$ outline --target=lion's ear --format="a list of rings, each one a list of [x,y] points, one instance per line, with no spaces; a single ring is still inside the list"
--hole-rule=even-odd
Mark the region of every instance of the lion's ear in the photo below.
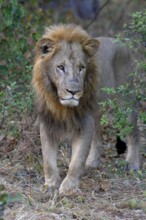
[[[93,56],[97,51],[99,47],[99,43],[100,44],[98,40],[96,39],[91,39],[87,41],[86,41],[83,46],[84,50],[89,56]]]
[[[50,52],[51,52],[54,47],[54,42],[51,40],[47,38],[43,38],[39,40],[36,45],[36,53],[40,52],[42,54],[46,54]]]

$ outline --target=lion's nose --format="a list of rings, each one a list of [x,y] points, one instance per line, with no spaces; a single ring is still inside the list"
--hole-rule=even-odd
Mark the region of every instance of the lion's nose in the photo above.
[[[74,95],[80,92],[79,90],[73,90],[75,91],[66,89],[67,91],[68,92],[72,94],[73,95]]]

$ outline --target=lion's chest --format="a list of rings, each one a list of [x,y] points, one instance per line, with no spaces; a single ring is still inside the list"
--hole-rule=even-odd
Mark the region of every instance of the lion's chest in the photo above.
[[[74,118],[74,120],[69,119],[63,120],[59,120],[52,116],[53,115],[48,114],[47,117],[44,118],[43,121],[46,126],[48,131],[48,135],[55,140],[57,140],[59,142],[64,142],[66,140],[71,140],[75,133],[79,130],[81,126],[81,122],[78,120]]]

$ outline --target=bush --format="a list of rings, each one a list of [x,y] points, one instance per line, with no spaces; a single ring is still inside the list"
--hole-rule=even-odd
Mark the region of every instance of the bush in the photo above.
[[[42,14],[38,13],[36,9],[34,11],[32,15],[31,10],[31,6],[28,10],[24,5],[20,4],[18,0],[0,0],[0,17],[1,21],[0,30],[0,48],[1,46],[0,55],[1,58],[0,65],[0,126],[3,130],[3,134],[19,135],[19,130],[17,125],[17,121],[21,120],[25,112],[30,112],[32,108],[33,93],[31,87],[31,79],[33,50],[35,41],[39,39],[44,25],[42,25],[44,18],[42,20]],[[33,1],[35,6],[37,1]]]
[[[139,113],[139,118],[143,121],[141,122],[146,123],[146,110],[145,112],[143,108],[141,108],[142,104],[146,102],[146,61],[145,63],[146,54],[146,10],[142,11],[144,12],[136,12],[131,15],[131,21],[129,24],[125,24],[124,27],[125,31],[124,32],[124,36],[118,35],[117,36],[116,42],[122,42],[125,47],[125,45],[128,47],[132,48],[132,50],[135,50],[135,55],[136,53],[135,60],[135,67],[132,73],[129,73],[133,81],[133,86],[135,86],[131,89],[130,89],[128,84],[120,86],[117,90],[120,95],[124,96],[128,96],[129,93],[134,93],[135,95],[135,100],[131,101],[136,102],[139,104],[137,109]],[[100,103],[101,108],[104,113],[108,109],[112,107],[114,114],[114,120],[112,125],[115,129],[115,130],[121,137],[125,137],[130,132],[132,128],[131,125],[128,125],[126,120],[128,115],[129,115],[132,110],[132,103],[130,101],[124,103],[124,109],[120,107],[120,106],[115,99],[113,99],[114,95],[116,91],[112,88],[105,88],[103,89],[106,94],[110,95],[111,98],[104,102]],[[101,124],[107,126],[110,122],[107,114],[103,114],[101,121]]]

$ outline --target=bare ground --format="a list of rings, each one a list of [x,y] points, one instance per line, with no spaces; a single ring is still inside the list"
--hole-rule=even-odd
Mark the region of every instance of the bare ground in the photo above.
[[[42,161],[38,131],[32,125],[22,130],[22,136],[17,144],[15,139],[8,137],[1,137],[0,154],[1,159],[0,162],[0,183],[2,192],[14,196],[18,193],[23,197],[18,201],[12,202],[8,202],[4,214],[3,219],[8,220],[70,220],[74,219],[81,220],[142,220],[146,219],[146,166],[145,151],[143,147],[141,153],[143,160],[143,172],[139,171],[138,173],[125,173],[124,168],[125,164],[123,155],[121,158],[115,157],[116,153],[111,140],[111,145],[105,144],[104,149],[105,149],[101,164],[98,169],[90,169],[86,171],[81,181],[81,191],[74,195],[66,197],[60,197],[56,192],[50,200],[42,191],[43,183]],[[60,167],[62,177],[64,177],[66,173],[69,161],[68,159],[69,151],[67,146],[61,146],[60,148],[58,166]],[[145,146],[144,132],[146,131],[145,127],[140,126],[142,145]]]

